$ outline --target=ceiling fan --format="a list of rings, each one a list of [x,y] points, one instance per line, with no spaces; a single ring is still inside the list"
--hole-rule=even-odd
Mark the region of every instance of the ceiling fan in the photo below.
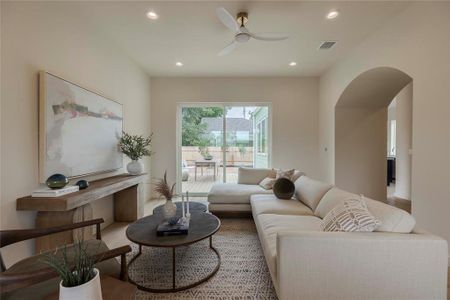
[[[248,20],[248,12],[238,12],[236,19],[223,7],[219,7],[216,11],[218,17],[223,24],[234,32],[235,32],[234,41],[227,46],[218,53],[219,56],[223,56],[228,54],[234,50],[238,45],[248,42],[252,38],[259,40],[268,41],[275,41],[284,40],[290,37],[285,33],[251,33],[245,26]]]

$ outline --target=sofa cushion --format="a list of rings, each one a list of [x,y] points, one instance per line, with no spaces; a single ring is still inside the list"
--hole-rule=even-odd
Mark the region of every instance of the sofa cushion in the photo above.
[[[382,223],[375,231],[382,232],[410,233],[414,230],[414,228],[416,223],[415,219],[412,215],[405,211],[396,207],[387,204],[380,201],[375,200],[365,197],[364,199],[370,212]]]
[[[275,195],[271,194],[261,194],[257,195],[251,195],[250,200],[252,207],[253,217],[262,214],[268,214],[291,215],[314,215],[311,209],[299,201],[297,200],[286,200],[278,199]]]
[[[266,214],[261,214],[256,217],[255,223],[257,221],[258,232],[261,240],[261,244],[264,252],[269,269],[273,277],[277,277],[276,257],[277,241],[277,236],[278,232],[297,231],[321,231],[320,227],[321,219],[314,216],[300,216],[288,215]]]
[[[364,198],[365,202],[371,214],[382,223],[375,231],[382,232],[410,233],[414,229],[415,223],[415,218],[405,211],[382,202],[365,197]],[[337,205],[350,198],[359,197],[358,195],[334,187],[326,193],[315,210],[314,214],[319,217],[322,218]]]
[[[269,177],[275,178],[276,175],[276,171],[272,169],[262,168],[250,168],[240,167],[238,170],[238,183],[241,184],[247,184],[256,185],[260,183],[264,178]]]
[[[297,199],[301,201],[313,210],[315,210],[319,202],[325,194],[328,191],[332,188],[332,184],[327,184],[323,182],[312,179],[306,176],[302,176],[295,181],[296,192],[295,195]]]
[[[333,208],[342,202],[346,199],[358,197],[358,195],[353,193],[348,192],[340,189],[336,187],[334,187],[328,191],[323,197],[317,206],[315,211],[314,212],[315,215],[323,219]]]
[[[218,204],[218,203],[229,204],[250,204],[250,196],[254,194],[269,194],[273,193],[272,190],[266,190],[258,185],[240,184],[228,183],[214,184],[208,195],[208,202]]]

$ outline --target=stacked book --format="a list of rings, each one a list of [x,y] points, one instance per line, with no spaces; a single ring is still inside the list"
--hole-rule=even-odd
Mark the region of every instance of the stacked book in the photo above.
[[[189,219],[187,218],[181,218],[174,224],[172,224],[167,221],[165,221],[157,226],[157,236],[174,235],[179,235],[188,234],[189,224]]]
[[[55,189],[45,188],[34,191],[31,196],[34,197],[58,197],[71,193],[75,192],[79,190],[79,186],[75,185],[73,186],[67,186],[63,188],[59,189]]]

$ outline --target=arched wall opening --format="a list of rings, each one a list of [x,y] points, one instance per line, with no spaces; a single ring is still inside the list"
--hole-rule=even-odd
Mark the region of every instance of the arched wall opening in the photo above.
[[[408,107],[412,107],[412,77],[397,69],[389,67],[378,67],[367,71],[357,76],[344,90],[335,106],[335,184],[340,188],[375,199],[385,201],[387,197],[386,189],[387,183],[387,144],[388,106],[396,96],[410,102]],[[411,158],[408,152],[405,158],[403,149],[401,161],[406,160],[409,168],[403,168],[403,189],[410,190],[411,170]],[[408,132],[411,136],[411,124]],[[411,122],[411,115],[408,121]]]

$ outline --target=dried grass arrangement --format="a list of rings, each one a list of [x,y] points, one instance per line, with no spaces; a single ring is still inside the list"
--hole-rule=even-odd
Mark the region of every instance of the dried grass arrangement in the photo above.
[[[170,186],[167,181],[167,171],[165,171],[163,179],[160,179],[155,185],[154,191],[167,200],[171,200],[175,195],[174,191],[176,183],[174,183],[170,188]]]

